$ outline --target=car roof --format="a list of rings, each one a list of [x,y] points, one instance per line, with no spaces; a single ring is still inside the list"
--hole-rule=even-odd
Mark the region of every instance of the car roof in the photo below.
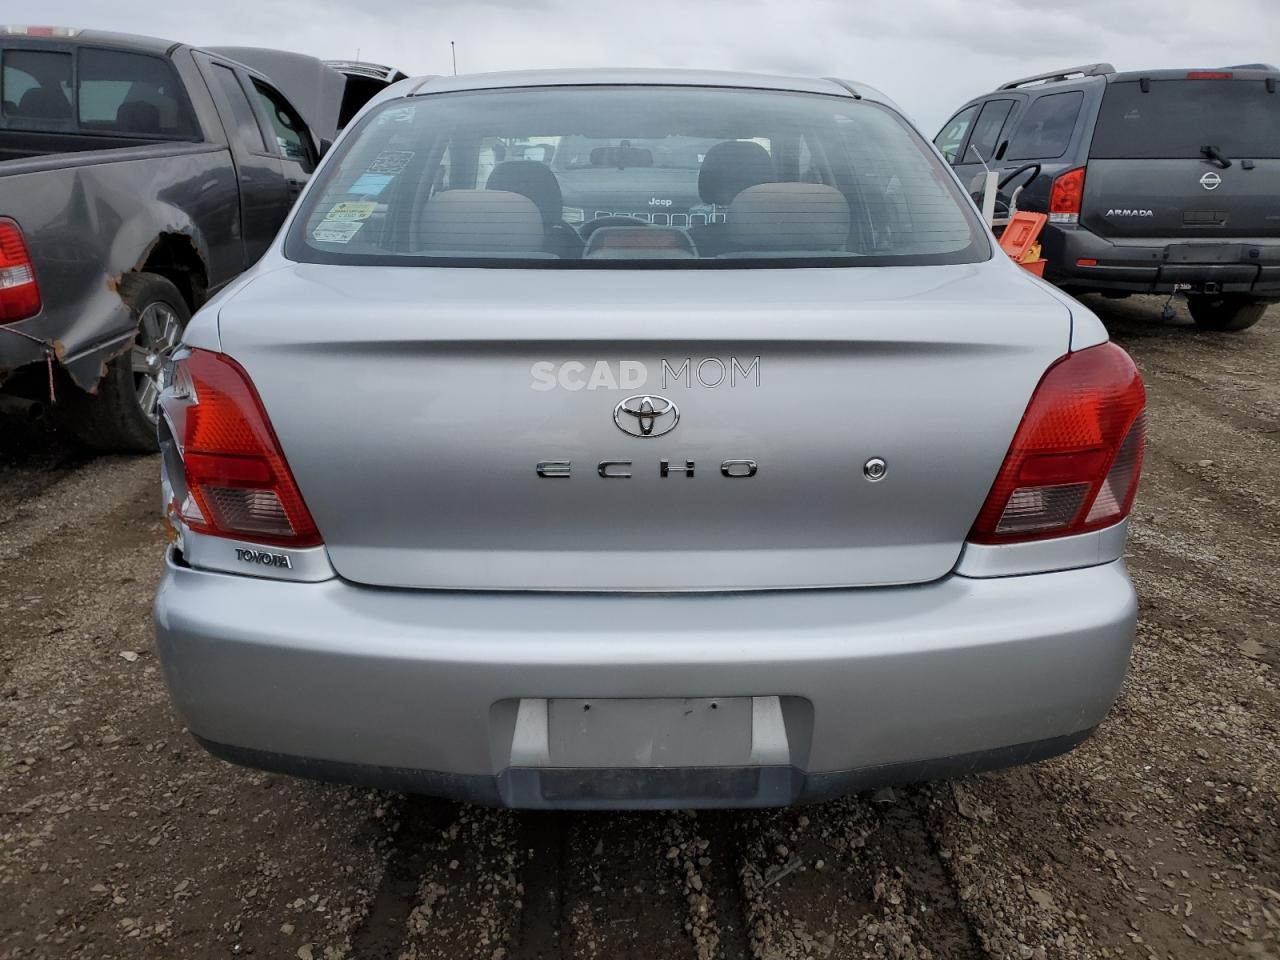
[[[1001,84],[994,90],[974,98],[972,102],[988,99],[994,95],[1007,96],[1013,93],[1036,95],[1043,91],[1054,92],[1084,88],[1094,84],[1151,80],[1187,80],[1190,73],[1231,73],[1237,79],[1257,80],[1280,76],[1280,69],[1270,64],[1258,63],[1210,67],[1190,67],[1119,71],[1108,62],[1075,67],[1020,79]]]
[[[407,91],[412,95],[522,87],[541,87],[599,85],[653,85],[713,87],[797,92],[869,99],[896,107],[890,99],[873,87],[835,78],[783,76],[744,72],[657,68],[576,68],[508,71],[454,76],[415,77]]]
[[[428,78],[416,92],[422,93],[503,88],[580,85],[671,85],[728,87],[795,91],[847,96],[850,92],[830,79],[805,78],[710,70],[610,68],[595,69],[577,68],[506,71],[456,76],[439,76]]]
[[[182,44],[169,40],[142,35],[70,27],[30,26],[6,26],[0,26],[0,39],[17,38],[39,42],[62,43],[81,43],[124,48],[152,53],[165,54]]]

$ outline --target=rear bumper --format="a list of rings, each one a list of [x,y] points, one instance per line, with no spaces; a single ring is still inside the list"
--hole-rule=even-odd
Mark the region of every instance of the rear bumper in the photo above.
[[[1136,615],[1135,595],[1121,562],[1046,574],[975,580],[953,575],[928,585],[893,588],[684,595],[491,594],[371,589],[341,582],[293,583],[198,571],[176,564],[171,557],[156,598],[156,635],[172,698],[191,731],[217,754],[252,766],[516,806],[721,806],[777,804],[1038,759],[1075,746],[1107,715],[1125,674]],[[517,749],[523,705],[551,698],[629,699],[748,697],[777,704],[781,745],[760,762],[672,768],[631,762],[573,767],[531,762]]]
[[[1047,261],[1046,278],[1058,285],[1081,290],[1112,290],[1135,293],[1170,293],[1177,290],[1199,293],[1247,294],[1265,299],[1280,299],[1280,238],[1269,239],[1197,238],[1139,238],[1115,240],[1102,237],[1083,227],[1067,227],[1049,224],[1041,234],[1042,255]],[[1189,244],[1203,250],[1199,258],[1193,253],[1186,259]]]

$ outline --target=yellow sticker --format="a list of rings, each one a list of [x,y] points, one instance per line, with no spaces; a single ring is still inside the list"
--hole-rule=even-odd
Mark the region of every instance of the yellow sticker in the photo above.
[[[376,209],[376,203],[367,201],[345,201],[336,203],[324,218],[330,221],[362,221],[368,219]]]

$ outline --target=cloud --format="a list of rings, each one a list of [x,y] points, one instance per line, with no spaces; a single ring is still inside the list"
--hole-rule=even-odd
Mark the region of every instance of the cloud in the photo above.
[[[965,100],[1012,78],[1073,64],[1110,60],[1120,69],[1229,64],[1272,59],[1271,41],[1280,35],[1280,3],[1268,0],[1075,0],[1067,5],[1025,0],[648,0],[640,5],[630,0],[368,0],[356,6],[347,0],[233,0],[158,5],[151,0],[6,0],[5,18],[14,22],[55,23],[158,35],[197,44],[274,46],[331,58],[361,58],[396,65],[413,74],[450,72],[450,40],[456,40],[459,68],[465,72],[565,66],[663,66],[730,69],[842,77],[866,82],[887,92],[930,134]]]

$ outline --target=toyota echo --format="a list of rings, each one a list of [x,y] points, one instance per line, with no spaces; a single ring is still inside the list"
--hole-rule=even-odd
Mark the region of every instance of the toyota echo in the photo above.
[[[557,71],[406,80],[378,96],[329,151],[264,259],[196,314],[163,381],[163,505],[174,535],[155,605],[157,638],[172,699],[191,731],[213,754],[248,766],[521,808],[772,806],[1031,761],[1074,748],[1107,716],[1126,671],[1137,605],[1121,556],[1143,454],[1145,394],[1137,369],[1092,313],[1003,256],[944,160],[879,91],[848,81],[673,71]]]

